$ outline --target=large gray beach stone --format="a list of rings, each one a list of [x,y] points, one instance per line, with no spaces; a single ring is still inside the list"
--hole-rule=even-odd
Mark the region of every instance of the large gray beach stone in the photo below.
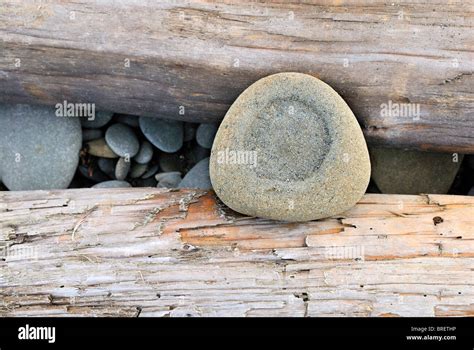
[[[0,105],[0,179],[9,190],[17,190],[62,189],[68,187],[73,177],[79,161],[79,153],[82,140],[80,119],[71,117],[56,117],[54,108],[22,105]]]
[[[210,158],[210,176],[215,192],[224,203],[234,210],[247,215],[281,220],[296,221],[312,220],[327,217],[341,213],[352,207],[364,194],[370,179],[370,164],[368,151],[362,132],[354,115],[342,98],[327,84],[309,75],[298,73],[279,73],[259,80],[244,91],[229,109],[215,137]]]
[[[453,182],[461,164],[463,157],[462,155],[445,154],[428,152],[410,151],[398,149],[381,148],[370,147],[370,153],[372,164],[372,178],[382,193],[393,194],[447,194]]]

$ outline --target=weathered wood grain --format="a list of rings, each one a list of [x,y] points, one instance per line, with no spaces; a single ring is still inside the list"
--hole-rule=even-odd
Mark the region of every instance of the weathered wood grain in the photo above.
[[[0,269],[0,316],[46,315],[51,316],[236,316],[474,316],[474,197],[435,195],[416,196],[367,194],[353,209],[337,217],[305,223],[287,223],[244,217],[228,209],[216,200],[213,194],[194,190],[169,191],[161,189],[134,188],[113,190],[91,189],[0,193],[0,242],[4,246]]]
[[[473,40],[473,15],[474,4],[473,0],[433,1],[429,0],[388,2],[380,0],[362,1],[257,2],[251,1],[174,1],[120,0],[87,1],[55,0],[5,0],[0,3],[0,101],[37,103],[53,105],[62,101],[96,103],[97,108],[127,113],[197,121],[219,121],[230,105],[245,88],[259,78],[275,72],[296,71],[312,74],[332,85],[347,101],[360,121],[369,142],[373,144],[448,152],[474,153]],[[420,115],[382,116],[382,105],[390,102],[420,108]]]

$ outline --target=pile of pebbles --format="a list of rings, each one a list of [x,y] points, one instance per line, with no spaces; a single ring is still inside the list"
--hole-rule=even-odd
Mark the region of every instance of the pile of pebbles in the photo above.
[[[210,151],[218,126],[214,124],[198,124],[154,118],[102,112],[97,114],[93,122],[86,119],[81,119],[83,145],[77,174],[73,180],[70,187],[91,187],[95,188],[120,187],[149,187],[184,188],[188,187],[206,189],[211,188],[208,169]]]
[[[218,128],[217,124],[201,124],[167,120],[158,118],[142,117],[104,112],[96,112],[94,118],[78,117],[58,117],[53,107],[0,104],[0,190],[42,190],[68,188],[146,187],[187,188],[211,189],[209,173],[209,158],[214,138]]]

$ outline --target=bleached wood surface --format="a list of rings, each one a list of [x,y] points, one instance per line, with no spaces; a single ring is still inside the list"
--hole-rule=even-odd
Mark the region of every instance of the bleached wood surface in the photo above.
[[[197,121],[220,121],[231,104],[244,89],[261,77],[277,72],[296,71],[311,74],[330,84],[348,103],[359,120],[369,143],[390,146],[447,152],[474,153],[474,86],[473,34],[474,0],[435,1],[431,0],[403,1],[368,0],[259,1],[115,0],[1,0],[0,8],[0,101],[56,105],[64,101],[96,103],[97,108],[132,114]],[[399,109],[419,107],[419,115],[393,112],[390,116],[382,115],[382,106],[391,102]]]
[[[338,217],[305,223],[287,223],[244,217],[230,210],[217,201],[212,193],[194,190],[171,191],[147,188],[128,189],[89,189],[0,193],[0,243],[4,248],[0,268],[0,316],[336,316],[474,316],[474,197],[439,195],[412,196],[368,194],[352,209]]]

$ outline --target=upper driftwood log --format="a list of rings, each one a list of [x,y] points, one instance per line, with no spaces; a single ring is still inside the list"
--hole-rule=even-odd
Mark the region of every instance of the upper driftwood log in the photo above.
[[[428,0],[414,2],[373,0],[369,1],[316,1],[304,3],[237,1],[139,1],[3,0],[0,4],[0,100],[8,102],[40,103],[54,105],[63,101],[96,103],[97,108],[133,114],[197,121],[219,121],[240,92],[259,78],[275,72],[294,71],[312,74],[333,86],[346,100],[360,121],[369,143],[398,147],[447,152],[474,153],[473,40],[473,2],[462,0],[436,4]]]
[[[352,209],[336,217],[303,223],[290,223],[244,217],[231,211],[216,200],[213,194],[195,190],[170,190],[146,188],[127,189],[86,189],[0,193],[0,243],[3,253],[0,262],[0,316],[289,316],[474,316],[474,197],[438,195],[409,196],[368,194]]]

